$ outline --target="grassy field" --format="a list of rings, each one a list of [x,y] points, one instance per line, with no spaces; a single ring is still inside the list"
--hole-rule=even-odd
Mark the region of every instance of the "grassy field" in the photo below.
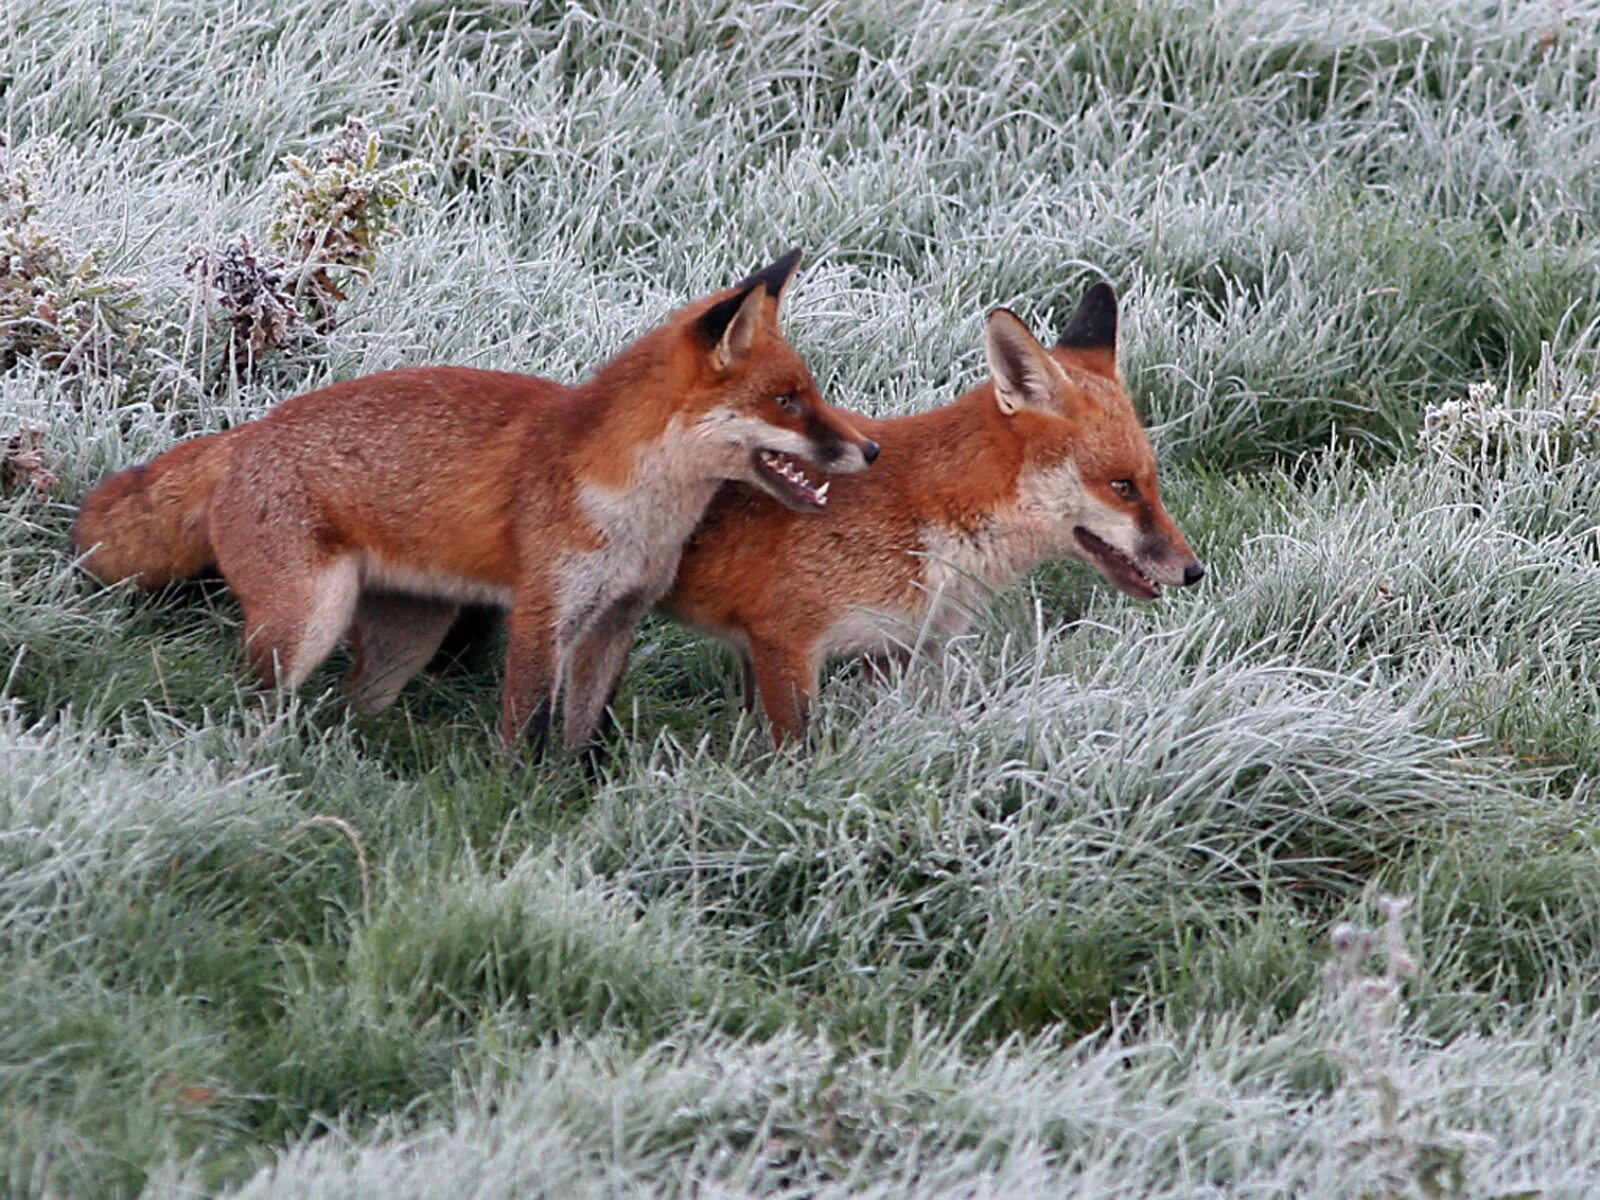
[[[580,1196],[1589,1197],[1600,1177],[1600,5],[1482,0],[946,2],[274,0],[7,0],[0,8],[0,987],[0,1194],[11,1196],[485,1197]],[[931,407],[980,380],[983,314],[1002,303],[1048,334],[1098,277],[1124,296],[1124,370],[1161,451],[1169,508],[1211,568],[1204,586],[1140,606],[1075,565],[1051,564],[1005,595],[948,659],[879,687],[843,668],[826,683],[810,751],[774,754],[739,706],[737,671],[721,651],[659,620],[643,630],[621,697],[624,738],[598,779],[563,761],[514,772],[495,748],[498,670],[492,651],[412,686],[390,714],[355,719],[341,700],[338,656],[297,698],[261,700],[246,685],[227,591],[202,583],[151,597],[87,586],[66,545],[76,499],[101,475],[326,382],[401,364],[448,361],[576,378],[685,299],[723,285],[795,244],[809,252],[786,322],[831,400],[873,414]]]

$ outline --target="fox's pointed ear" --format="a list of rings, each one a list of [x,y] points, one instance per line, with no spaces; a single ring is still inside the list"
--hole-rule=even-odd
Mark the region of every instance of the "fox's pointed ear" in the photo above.
[[[740,290],[761,285],[765,288],[766,293],[780,302],[787,287],[796,272],[802,257],[802,251],[796,247],[770,265],[751,275],[736,285]]]
[[[800,262],[801,252],[798,247],[767,267],[747,277],[736,285],[731,295],[709,308],[699,319],[699,328],[712,348],[712,362],[719,371],[748,354],[754,341],[756,330],[767,310],[768,300],[772,302],[771,312],[774,318],[784,293]]]
[[[1097,373],[1112,377],[1116,376],[1116,357],[1118,330],[1118,305],[1115,292],[1108,283],[1100,282],[1093,285],[1085,295],[1057,341],[1058,347],[1071,351],[1084,367]]]
[[[710,347],[710,356],[715,369],[722,370],[748,355],[754,343],[756,332],[763,319],[768,297],[765,289],[758,283],[742,288],[709,309],[699,318],[698,327]]]
[[[1067,383],[1065,373],[1016,315],[1001,307],[989,315],[985,336],[985,354],[993,380],[996,403],[1002,413],[1008,416],[1026,408],[1058,413]]]

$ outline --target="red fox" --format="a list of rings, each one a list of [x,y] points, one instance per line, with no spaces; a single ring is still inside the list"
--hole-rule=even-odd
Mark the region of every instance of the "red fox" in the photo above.
[[[106,583],[130,578],[149,589],[215,565],[242,604],[247,652],[262,685],[295,688],[348,633],[356,649],[352,683],[358,708],[381,710],[436,649],[464,601],[510,609],[501,730],[507,744],[544,737],[558,698],[564,706],[564,739],[571,748],[589,741],[622,670],[638,619],[671,585],[683,546],[722,481],[743,480],[797,514],[825,512],[829,484],[814,482],[807,469],[841,473],[864,469],[879,448],[821,398],[807,367],[778,331],[778,307],[801,256],[797,250],[738,284],[679,310],[575,388],[520,374],[443,367],[396,370],[338,384],[288,400],[260,419],[179,445],[148,464],[111,476],[87,495],[71,536],[88,570]]]
[[[915,416],[856,422],[885,449],[884,463],[869,475],[837,480],[827,514],[801,521],[748,489],[731,484],[720,491],[683,554],[676,583],[661,605],[669,613],[730,643],[743,660],[747,707],[759,700],[777,744],[802,734],[822,664],[843,655],[900,656],[914,643],[934,647],[966,626],[985,597],[1049,556],[1086,560],[1129,596],[1155,599],[1163,586],[1196,584],[1205,570],[1161,504],[1155,457],[1117,372],[1117,300],[1109,284],[1091,287],[1052,351],[1045,350],[1015,315],[1001,308],[988,318],[984,349],[993,379],[944,407]]]

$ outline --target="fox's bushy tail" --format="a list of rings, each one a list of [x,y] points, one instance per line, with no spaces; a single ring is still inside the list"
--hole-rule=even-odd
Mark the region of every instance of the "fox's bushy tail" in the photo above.
[[[143,588],[156,588],[173,581],[190,577],[215,563],[207,529],[207,507],[213,491],[231,459],[233,430],[185,441],[147,464],[109,476],[86,495],[71,534],[75,549],[84,556],[83,565],[93,576],[108,584],[132,578]]]

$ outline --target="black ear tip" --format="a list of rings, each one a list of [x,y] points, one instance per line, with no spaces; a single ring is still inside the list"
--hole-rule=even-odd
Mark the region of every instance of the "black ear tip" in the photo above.
[[[1116,294],[1109,282],[1099,281],[1087,291],[1060,337],[1057,346],[1082,349],[1114,349],[1117,341],[1118,307]]]
[[[802,249],[796,247],[768,266],[752,274],[736,285],[741,291],[748,290],[759,285],[764,285],[770,295],[777,296],[795,272],[803,255]]]

